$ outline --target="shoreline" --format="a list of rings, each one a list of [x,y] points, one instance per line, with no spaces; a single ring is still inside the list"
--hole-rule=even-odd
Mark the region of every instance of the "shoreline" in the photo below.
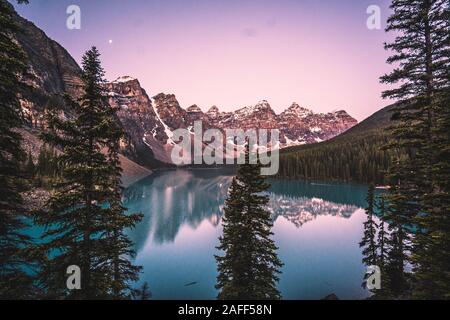
[[[133,184],[146,177],[152,174],[154,171],[146,168],[134,162],[122,155],[119,155],[120,163],[122,170],[121,181],[122,187],[127,188]]]

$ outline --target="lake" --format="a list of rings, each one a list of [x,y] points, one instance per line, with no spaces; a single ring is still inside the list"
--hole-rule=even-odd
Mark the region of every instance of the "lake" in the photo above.
[[[221,220],[224,203],[233,172],[225,169],[178,170],[158,172],[125,190],[125,206],[132,212],[141,212],[145,217],[129,234],[136,246],[135,264],[143,266],[140,283],[148,282],[154,299],[215,299],[218,291],[214,288],[217,274],[214,255],[221,253],[216,249],[222,231]],[[363,299],[371,294],[360,286],[367,267],[361,262],[362,254],[359,245],[363,232],[363,223],[366,218],[364,210],[367,187],[360,185],[280,180],[270,180],[271,186],[269,191],[270,201],[269,205],[274,221],[274,240],[279,248],[278,255],[284,264],[278,287],[284,299],[320,299],[333,292],[341,299]]]

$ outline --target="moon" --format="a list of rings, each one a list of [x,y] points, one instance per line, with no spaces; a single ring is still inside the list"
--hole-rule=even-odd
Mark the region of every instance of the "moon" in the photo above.
[[[113,42],[113,40],[111,39],[107,42],[110,44],[114,43]]]

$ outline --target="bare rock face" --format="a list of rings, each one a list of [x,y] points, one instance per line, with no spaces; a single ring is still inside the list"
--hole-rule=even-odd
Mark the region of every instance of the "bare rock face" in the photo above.
[[[203,114],[202,110],[196,105],[191,105],[193,106],[188,107],[186,111],[191,114]]]
[[[187,123],[188,127],[192,127],[196,121],[201,121],[203,126],[203,129],[207,129],[212,128],[209,116],[202,111],[197,105],[192,105],[186,110],[187,112],[186,116],[187,118]]]
[[[279,115],[279,122],[281,134],[283,137],[285,146],[306,144],[324,141],[334,137],[357,124],[357,121],[351,117],[344,111],[340,111],[324,114],[317,114],[306,108],[300,106],[294,102],[289,108]]]
[[[277,116],[267,101],[263,100],[255,105],[246,107],[238,110],[234,113],[233,121],[233,125],[241,128],[248,129],[252,128],[273,129],[278,129],[278,121]]]
[[[216,128],[222,128],[228,125],[231,129],[231,125],[233,122],[233,112],[221,112],[217,106],[214,106],[210,108],[206,114],[212,126]]]
[[[155,157],[153,149],[158,152],[157,146],[162,146],[166,144],[168,139],[165,129],[154,109],[151,101],[146,92],[141,86],[138,80],[127,76],[119,78],[112,82],[106,84],[110,105],[118,109],[117,114],[123,126],[126,136],[126,144],[124,152],[127,156],[139,164],[146,166],[151,166],[153,158],[164,160],[169,160],[164,157]]]
[[[30,87],[20,94],[22,107],[27,122],[34,127],[40,126],[42,119],[42,110],[48,102],[50,96],[54,94],[67,93],[75,98],[80,97],[82,92],[81,69],[75,61],[65,49],[56,42],[47,37],[45,33],[30,22],[16,14],[15,21],[24,32],[15,34],[15,38],[26,54],[28,62],[27,72],[23,80]]]
[[[278,127],[277,122],[277,117],[267,101],[264,100],[253,106],[249,106],[239,109],[234,112],[219,112],[218,107],[213,107],[206,113],[210,116],[211,126],[222,129],[248,129],[255,128],[274,129]]]
[[[172,130],[183,128],[187,128],[187,111],[180,107],[180,106],[174,94],[165,94],[161,93],[153,97],[155,104],[156,109],[159,115],[161,120]]]
[[[219,114],[219,108],[217,106],[213,106],[207,111],[206,115],[210,118],[208,119],[214,120],[218,118]]]

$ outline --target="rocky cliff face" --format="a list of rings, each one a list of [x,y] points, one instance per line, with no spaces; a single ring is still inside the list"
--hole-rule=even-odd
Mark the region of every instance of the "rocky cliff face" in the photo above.
[[[203,129],[216,128],[221,130],[238,128],[243,129],[280,129],[280,148],[296,145],[318,142],[330,139],[358,123],[343,110],[325,114],[317,114],[295,103],[279,115],[275,113],[268,102],[264,100],[252,106],[248,106],[232,112],[221,112],[217,106],[213,106],[205,113],[196,104],[186,109],[182,108],[174,95],[161,93],[150,97],[137,80],[127,75],[105,85],[110,105],[118,108],[118,115],[126,134],[123,152],[126,156],[141,165],[148,167],[171,162],[170,155],[174,143],[172,139],[173,131],[180,128],[192,130],[195,121],[202,121]],[[42,112],[54,94],[68,94],[75,99],[82,95],[81,69],[67,51],[56,42],[47,37],[45,33],[30,22],[17,15],[16,20],[24,31],[15,37],[28,56],[28,71],[24,79],[30,88],[20,93],[22,108],[29,126],[38,129],[42,127]],[[65,111],[70,117],[70,109]]]
[[[65,49],[56,42],[47,37],[45,33],[30,22],[16,14],[16,22],[23,31],[15,35],[18,42],[26,53],[28,60],[28,70],[23,80],[29,85],[28,89],[21,93],[21,102],[25,117],[29,124],[35,126],[39,126],[42,119],[42,110],[48,102],[50,96],[54,94],[67,93],[76,98],[80,96],[82,92],[81,71],[80,67]]]
[[[169,162],[168,153],[165,147],[168,141],[168,136],[162,123],[153,106],[152,101],[142,87],[137,79],[126,76],[118,79],[106,85],[108,93],[110,105],[118,109],[118,116],[126,133],[127,147],[125,150],[126,155],[141,165],[151,166],[154,162],[154,158],[167,162]]]

